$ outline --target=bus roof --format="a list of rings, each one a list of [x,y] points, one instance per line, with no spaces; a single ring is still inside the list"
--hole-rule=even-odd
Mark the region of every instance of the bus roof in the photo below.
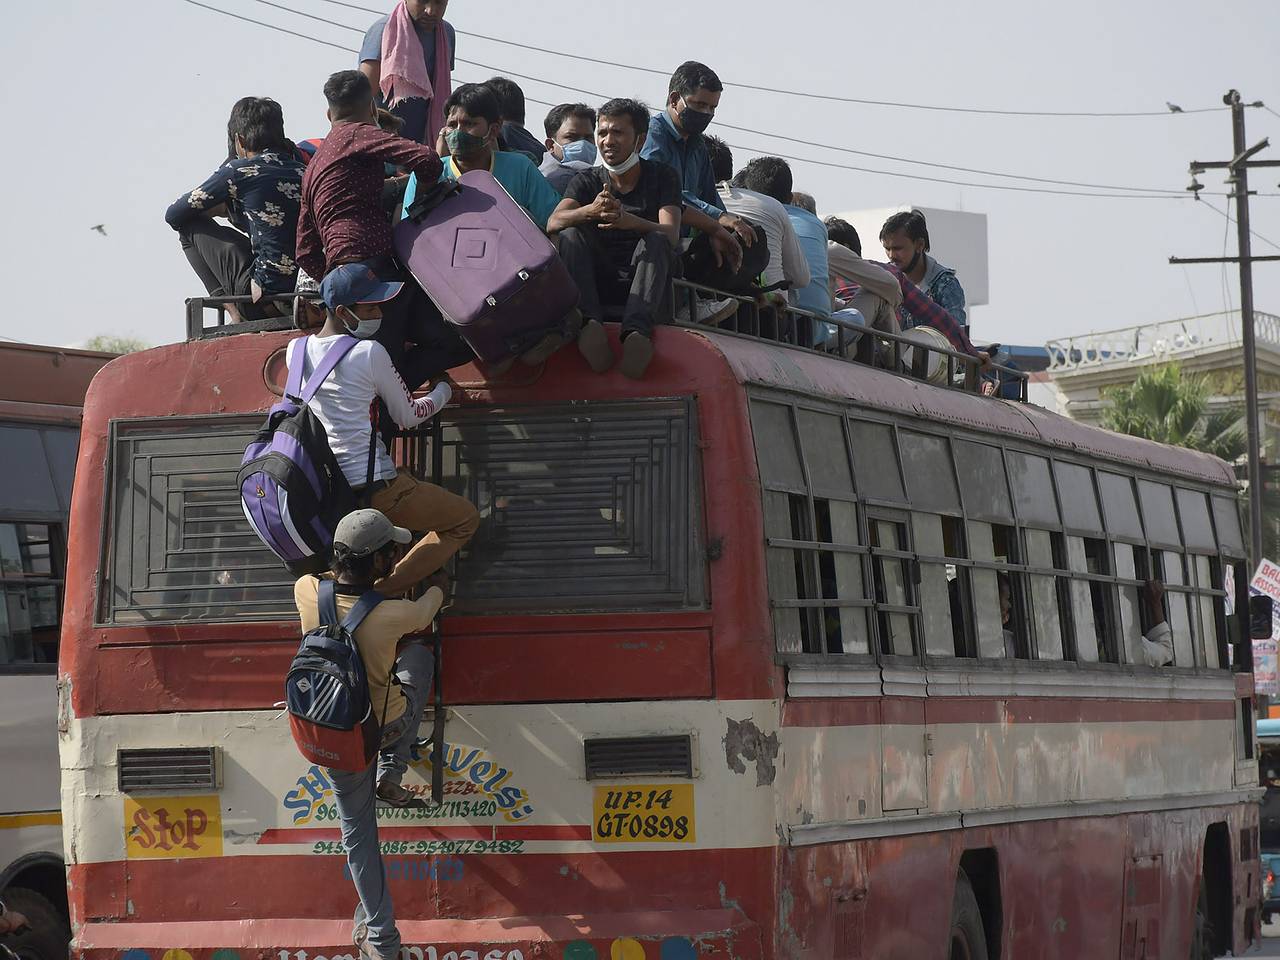
[[[1122,462],[1128,465],[1176,473],[1201,482],[1234,486],[1237,482],[1232,468],[1225,461],[1206,453],[1162,444],[1081,423],[1028,403],[1019,403],[943,388],[884,370],[748,337],[719,332],[697,332],[713,342],[726,359],[739,382],[831,398],[890,413],[919,417],[970,429],[1045,443],[1062,449]]]

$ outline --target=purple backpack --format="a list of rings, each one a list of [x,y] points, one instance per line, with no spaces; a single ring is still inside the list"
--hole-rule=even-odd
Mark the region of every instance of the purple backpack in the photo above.
[[[354,494],[329,445],[324,426],[307,405],[328,376],[358,341],[352,336],[342,336],[329,349],[302,389],[302,372],[307,338],[301,338],[290,345],[289,375],[282,400],[272,407],[265,424],[245,450],[237,480],[243,511],[251,527],[265,545],[281,559],[294,576],[324,572],[329,566],[334,531],[338,522],[356,507]],[[371,437],[370,469],[375,438]]]

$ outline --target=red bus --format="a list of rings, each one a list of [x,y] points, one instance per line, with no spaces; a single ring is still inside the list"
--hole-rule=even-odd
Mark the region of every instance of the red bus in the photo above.
[[[444,802],[437,807],[380,812],[380,835],[408,960],[648,960],[830,958],[1202,957],[1244,948],[1259,935],[1258,792],[1247,640],[1228,608],[1244,610],[1246,565],[1231,468],[1212,457],[1100,431],[1019,402],[989,398],[807,349],[704,328],[662,327],[646,380],[592,374],[572,351],[490,381],[463,369],[461,401],[442,415],[443,482],[481,508],[482,528],[457,561],[457,603],[444,622]],[[148,960],[331,960],[350,957],[353,904],[326,772],[300,761],[279,710],[283,675],[300,635],[287,577],[244,523],[233,484],[241,453],[279,388],[287,331],[195,339],[114,360],[95,378],[87,402],[72,513],[61,665],[63,795],[75,956]],[[1131,647],[1146,624],[1137,591],[1147,576],[1164,580],[1175,662],[1159,669],[1135,663]],[[427,464],[430,435],[410,431],[399,444],[406,463]],[[405,781],[424,791],[433,772],[424,754]]]

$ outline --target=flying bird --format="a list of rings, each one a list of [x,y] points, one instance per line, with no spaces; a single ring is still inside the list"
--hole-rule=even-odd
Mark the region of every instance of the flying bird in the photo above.
[[[1184,112],[1183,108],[1171,102],[1166,101],[1166,105],[1171,113],[1180,113]]]
[[[103,236],[107,236],[107,232],[104,224],[96,224],[98,225],[93,225],[90,229],[97,232]]]

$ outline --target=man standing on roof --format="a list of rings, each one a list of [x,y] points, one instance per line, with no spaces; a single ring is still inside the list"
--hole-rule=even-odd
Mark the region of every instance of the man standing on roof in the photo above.
[[[749,224],[722,208],[703,134],[712,121],[721,99],[723,86],[715,72],[700,62],[688,61],[676,69],[670,80],[667,107],[651,119],[648,136],[641,151],[642,158],[667,164],[675,169],[682,182],[684,207],[682,218],[683,233],[696,229],[708,237],[718,265],[724,259],[736,272],[742,261],[742,245],[750,245],[756,241],[755,233]],[[723,301],[710,308],[699,305],[699,320],[708,320],[711,314],[724,312]]]
[[[964,291],[953,269],[942,265],[929,255],[930,243],[925,216],[917,210],[896,213],[887,219],[880,232],[880,238],[888,258],[915,285],[926,292],[929,298],[945,310],[968,333],[968,323]],[[903,329],[918,326],[922,321],[904,307],[899,313]]]
[[[400,0],[390,14],[379,19],[367,30],[359,55],[359,70],[368,77],[371,87],[384,103],[404,121],[403,136],[420,143],[428,143],[443,121],[442,105],[451,93],[451,72],[455,64],[456,38],[454,27],[443,19],[449,0]]]
[[[339,265],[327,275],[319,288],[328,316],[319,333],[293,342],[288,353],[288,366],[303,363],[303,379],[317,367],[338,336],[354,336],[360,339],[319,388],[309,406],[324,427],[331,450],[360,501],[385,513],[393,522],[424,535],[387,576],[378,582],[379,592],[397,596],[436,571],[474,535],[479,523],[478,511],[467,499],[415,478],[408,469],[397,470],[384,441],[372,431],[369,412],[374,400],[381,400],[394,421],[407,430],[428,420],[447,405],[453,393],[444,379],[425,397],[413,398],[382,345],[374,340],[382,321],[382,305],[400,294],[402,283],[381,281],[365,263]]]
[[[432,682],[433,656],[423,642],[410,638],[427,630],[447,597],[448,579],[441,574],[433,578],[424,594],[416,601],[392,599],[379,601],[358,624],[353,637],[367,674],[370,702],[382,717],[381,747],[377,761],[358,773],[329,768],[327,774],[333,787],[349,868],[359,899],[355,914],[354,942],[366,960],[395,960],[401,945],[379,846],[376,806],[378,800],[397,806],[408,806],[415,797],[401,785]],[[303,576],[295,583],[294,596],[304,634],[319,628],[321,590],[332,601],[339,621],[347,617],[361,597],[375,590],[375,583],[385,580],[394,565],[397,548],[411,540],[411,531],[395,525],[377,509],[360,509],[345,516],[334,531],[332,577]]]

